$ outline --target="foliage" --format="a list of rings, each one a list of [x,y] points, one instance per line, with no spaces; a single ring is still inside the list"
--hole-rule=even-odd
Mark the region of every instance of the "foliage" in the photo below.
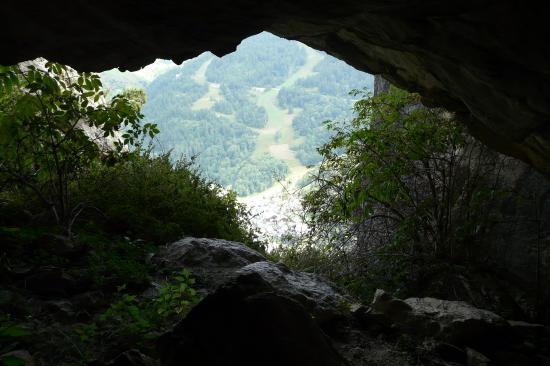
[[[124,292],[126,290],[125,286],[120,286],[118,299],[111,304],[108,308],[91,322],[75,328],[76,338],[86,352],[99,348],[108,348],[114,343],[122,341],[127,343],[126,346],[132,348],[153,348],[155,340],[162,331],[182,318],[199,299],[196,292],[193,288],[195,281],[190,272],[183,270],[159,285],[158,292],[153,298],[144,298]]]
[[[249,127],[258,128],[264,127],[267,121],[267,114],[265,109],[256,105],[248,87],[241,84],[222,84],[220,89],[224,99],[214,105],[214,111],[220,111],[227,115],[233,115],[236,122]]]
[[[420,105],[418,96],[393,88],[390,93],[374,97],[365,92],[353,92],[364,98],[355,103],[356,117],[350,122],[336,123],[328,121],[326,126],[335,133],[330,141],[318,150],[324,158],[314,178],[313,188],[306,194],[303,203],[311,230],[304,242],[291,250],[287,249],[280,253],[287,262],[305,261],[302,267],[322,265],[327,260],[331,265],[319,271],[344,281],[363,295],[378,286],[393,290],[408,290],[422,277],[421,272],[436,262],[461,262],[474,261],[478,255],[478,243],[484,240],[484,234],[498,217],[491,202],[506,193],[500,185],[499,173],[504,161],[477,142],[472,140],[450,114],[440,109],[429,109]],[[341,273],[336,274],[329,272],[335,269]]]
[[[248,214],[244,207],[236,201],[236,195],[203,178],[191,160],[180,159],[173,163],[169,153],[156,156],[149,150],[143,150],[111,166],[99,164],[93,167],[82,181],[79,193],[82,200],[93,202],[102,215],[98,215],[91,212],[88,218],[99,223],[106,221],[106,229],[113,232],[124,233],[129,237],[143,239],[149,242],[160,244],[179,239],[185,235],[201,237],[213,237],[242,242],[257,248],[262,248],[256,241],[254,232],[248,222]]]
[[[20,339],[31,335],[31,332],[27,329],[11,320],[9,316],[7,317],[3,317],[0,321],[0,340],[4,342],[5,341],[11,341]]]
[[[102,85],[98,75],[89,73],[78,73],[60,64],[47,62],[43,68],[30,64],[0,68],[0,188],[9,186],[12,191],[34,194],[44,209],[51,211],[57,223],[66,230],[70,237],[72,225],[80,213],[86,208],[85,203],[75,201],[71,194],[73,185],[77,183],[84,172],[104,155],[118,156],[139,142],[140,136],[147,134],[152,137],[158,132],[153,124],[140,125],[141,114],[133,101],[123,95],[116,96],[108,103],[104,103]]]
[[[131,106],[137,111],[140,111],[147,101],[147,96],[144,89],[134,88],[129,88],[121,91],[118,95],[123,97],[130,102]],[[160,131],[156,131],[157,134]]]
[[[140,240],[130,240],[128,237],[119,239],[111,238],[101,235],[101,230],[97,233],[86,232],[80,231],[78,238],[80,243],[86,245],[90,248],[90,252],[86,257],[86,266],[89,276],[95,285],[99,287],[112,287],[124,285],[133,288],[140,288],[148,284],[150,280],[151,267],[145,260],[149,255],[155,251],[155,247]]]
[[[191,287],[194,285],[195,281],[190,272],[186,270],[183,270],[174,277],[172,283],[167,283],[161,287],[158,294],[154,300],[153,298],[153,306],[158,315],[162,317],[167,317],[180,316],[186,312],[192,304],[197,301],[197,292]]]
[[[11,318],[10,314],[0,314],[0,354],[4,354],[7,352],[13,351],[16,347],[20,346],[20,342],[28,340],[32,333],[31,333],[30,329]],[[25,365],[25,361],[20,358],[13,355],[12,356],[2,357],[0,363],[4,366],[10,366]]]
[[[285,244],[274,248],[269,254],[269,259],[275,262],[283,262],[288,266],[296,270],[306,272],[321,273],[326,277],[340,284],[338,280],[342,273],[348,270],[344,264],[345,258],[341,256],[341,252],[332,250],[331,245],[314,245],[303,240],[299,237],[291,238],[286,238]]]
[[[159,77],[148,86],[147,91],[150,99],[144,108],[144,115],[159,122],[159,127],[164,133],[160,134],[156,151],[160,152],[167,148],[171,149],[175,157],[181,156],[194,157],[207,177],[226,187],[230,187],[240,195],[246,195],[263,190],[272,185],[275,180],[274,176],[285,174],[286,165],[273,157],[253,156],[256,147],[255,142],[258,134],[249,127],[264,127],[266,120],[266,114],[264,109],[257,106],[248,94],[248,89],[240,85],[221,84],[220,91],[223,99],[217,101],[212,108],[194,109],[194,103],[209,91],[204,84],[195,82],[195,74],[199,67],[213,58],[213,54],[205,53],[197,58]]]
[[[11,355],[8,356],[4,357],[3,357],[1,361],[2,362],[2,366],[25,366],[25,365],[27,362],[23,359],[19,357]]]
[[[16,317],[8,322],[0,321],[0,355],[7,351],[4,346],[22,345],[50,364],[85,365],[103,356],[112,357],[111,351],[139,347],[152,351],[154,340],[161,331],[185,314],[197,300],[193,279],[187,271],[161,282],[154,297],[139,296],[151,283],[152,266],[149,260],[157,245],[189,235],[221,238],[243,242],[261,251],[264,245],[258,242],[245,208],[236,201],[236,193],[225,190],[203,177],[192,160],[172,159],[169,153],[157,154],[143,146],[159,132],[155,124],[142,123],[140,109],[147,97],[141,89],[127,90],[109,100],[105,100],[98,78],[92,74],[79,74],[64,66],[48,62],[46,70],[35,66],[1,68],[0,137],[7,144],[1,146],[0,203],[0,275],[7,290],[1,308]],[[70,290],[57,292],[52,306],[35,306],[39,291],[18,288],[37,270],[39,275],[62,276]],[[53,207],[39,201],[44,197],[51,200]],[[59,201],[57,187],[62,187],[63,200]],[[60,236],[58,224],[67,230]],[[60,214],[63,207],[67,207],[66,216]]]
[[[146,118],[158,122],[161,131],[155,144],[156,151],[173,150],[173,157],[186,156],[195,157],[205,176],[243,196],[262,191],[273,185],[278,178],[288,174],[286,163],[268,154],[258,154],[265,146],[256,146],[260,136],[258,129],[266,127],[267,109],[259,106],[259,98],[271,88],[281,88],[276,100],[280,107],[273,106],[281,116],[286,108],[294,113],[293,128],[297,136],[291,147],[301,164],[312,165],[320,162],[320,157],[314,148],[328,140],[330,133],[322,126],[322,121],[328,119],[342,119],[350,115],[353,99],[344,91],[373,84],[371,76],[353,69],[344,63],[325,54],[311,74],[305,74],[294,82],[293,74],[309,61],[304,47],[295,42],[282,39],[264,32],[244,40],[235,52],[220,58],[208,52],[180,65],[175,65],[145,86],[149,99],[142,110]],[[116,89],[127,79],[128,86],[135,87],[136,83],[130,79],[128,73],[119,73],[121,80],[114,80],[113,71],[105,74],[106,83]]]
[[[363,88],[373,89],[373,80],[372,76],[356,70],[348,66],[344,62],[326,55],[314,68],[314,74],[306,78],[300,79],[292,86],[281,89],[277,97],[280,105],[297,114],[293,120],[293,129],[303,139],[302,143],[291,146],[301,163],[305,165],[314,165],[319,163],[322,159],[316,148],[326,143],[331,137],[331,131],[325,128],[322,122],[326,120],[346,120],[352,118],[354,96],[349,96],[349,90]]]
[[[218,58],[212,61],[212,65],[208,69],[206,75],[211,82],[224,83],[249,87],[253,86],[262,87],[276,87],[285,81],[287,77],[305,61],[305,53],[297,42],[282,39],[266,32],[263,32],[245,40],[238,46],[236,51],[222,58]]]
[[[105,102],[101,83],[97,75],[85,73],[80,74],[62,65],[48,62],[43,70],[35,61],[25,66],[5,67],[1,69],[0,137],[2,141],[0,163],[0,216],[3,226],[14,228],[10,217],[19,212],[35,226],[40,220],[46,227],[49,221],[44,219],[44,212],[51,212],[57,221],[66,231],[67,237],[74,240],[73,226],[77,219],[100,226],[112,233],[143,239],[158,244],[177,239],[184,235],[215,237],[241,241],[258,247],[253,230],[249,226],[245,209],[237,203],[235,194],[224,190],[202,177],[192,162],[184,159],[172,160],[169,153],[157,156],[142,146],[144,135],[153,138],[159,131],[154,123],[141,123],[142,116],[140,109],[147,99],[143,90],[129,89]],[[116,261],[118,248],[126,247],[116,245],[110,249],[103,248],[96,253],[108,252],[111,258],[99,256],[95,268],[118,267],[120,271],[132,269],[130,263]],[[112,243],[110,233],[104,243]],[[81,229],[78,234],[87,235]]]

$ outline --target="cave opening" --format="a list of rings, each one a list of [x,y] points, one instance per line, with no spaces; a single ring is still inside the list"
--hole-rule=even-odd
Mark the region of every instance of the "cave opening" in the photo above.
[[[27,73],[19,85],[9,68],[1,68],[0,237],[8,244],[2,253],[2,292],[0,306],[6,317],[0,318],[1,361],[37,359],[44,364],[118,364],[117,362],[173,365],[185,358],[190,364],[315,364],[335,365],[386,362],[392,364],[544,364],[548,351],[550,225],[547,50],[536,46],[543,43],[542,12],[510,2],[345,1],[339,7],[325,1],[251,5],[247,1],[185,5],[162,2],[153,6],[145,2],[47,4],[7,3],[6,14],[27,14],[23,19],[6,19],[5,48],[0,64],[8,65],[40,56],[74,66],[78,71],[99,71],[109,98],[129,87],[117,110],[109,101],[104,116],[125,116],[129,120],[142,110],[150,133],[159,142],[153,153],[135,157],[122,148],[115,157],[96,153],[72,127],[54,135],[31,117],[49,116],[48,122],[94,121],[97,105],[84,100],[99,95],[89,74],[75,88],[79,104],[44,98],[54,82],[46,75]],[[335,186],[340,195],[313,194],[307,204],[325,214],[317,223],[319,246],[305,245],[295,250],[268,250],[244,227],[240,202],[254,202],[261,210],[273,203],[256,192],[276,188],[277,196],[307,182],[302,179],[309,166],[327,162],[335,165],[316,176]],[[341,130],[340,140],[331,140],[319,123],[322,118],[353,121],[353,112],[380,111],[380,105],[391,106],[400,130],[378,115],[375,127]],[[415,151],[388,169],[371,157],[382,152],[393,158],[410,147],[430,147],[430,158],[411,164],[420,155]],[[507,189],[453,191],[455,186],[479,183],[495,176]],[[354,251],[321,244],[325,232],[356,241]],[[298,224],[271,209],[264,220],[284,232]],[[348,90],[385,85],[393,94],[375,99]],[[377,237],[385,246],[372,248],[372,233],[396,227],[391,221],[405,216],[390,239]],[[208,179],[202,180],[188,158],[169,160],[166,151],[191,158],[200,168],[208,167]],[[24,174],[1,175],[12,157],[25,166]],[[473,206],[484,208],[458,230],[446,223],[469,215]],[[9,138],[14,131],[27,133],[11,120],[37,129],[19,140]],[[212,189],[211,179],[240,192],[241,201],[224,189]],[[405,196],[429,193],[438,199],[418,202]],[[455,180],[447,177],[463,168],[462,158],[469,156],[467,170]],[[287,194],[282,205],[294,209],[301,201]],[[59,149],[83,149],[79,162]],[[315,146],[332,141],[324,155],[315,155]],[[25,144],[44,133],[52,143]],[[467,202],[469,206],[439,205],[443,195],[448,202]],[[414,349],[401,348],[401,336],[409,337]],[[55,159],[45,159],[41,146],[49,146]],[[58,110],[81,113],[85,118],[69,118]],[[361,165],[362,173],[354,176],[341,173]],[[254,350],[246,350],[232,337],[246,340]],[[285,235],[288,243],[299,243],[299,235]],[[376,225],[356,217],[382,218]],[[337,211],[343,225],[330,225]],[[277,350],[268,349],[260,340],[264,336]],[[374,129],[385,138],[371,142]],[[360,174],[376,171],[380,180]],[[48,102],[45,107],[19,100]],[[348,111],[359,100],[363,109]],[[146,89],[147,103],[136,89]],[[48,335],[38,342],[32,333]],[[60,182],[40,172],[49,170]],[[453,241],[440,240],[453,231]]]

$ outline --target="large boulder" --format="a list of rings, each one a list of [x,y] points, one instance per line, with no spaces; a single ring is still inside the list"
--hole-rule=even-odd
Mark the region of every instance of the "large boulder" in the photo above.
[[[198,280],[197,284],[203,295],[210,293],[220,285],[234,279],[239,284],[248,286],[251,293],[267,290],[286,296],[298,302],[321,322],[331,319],[338,315],[339,310],[345,299],[329,282],[314,274],[292,271],[282,264],[270,262],[261,254],[240,243],[218,239],[186,238],[163,247],[153,260],[159,266],[171,271],[178,271],[184,269],[191,270],[193,274]]]
[[[527,357],[530,349],[541,350],[540,334],[545,334],[545,327],[519,322],[509,322],[491,311],[480,309],[461,301],[449,301],[426,297],[401,300],[381,290],[377,290],[370,308],[359,304],[349,306],[350,300],[320,276],[291,270],[282,264],[267,261],[264,256],[242,244],[223,240],[186,238],[163,248],[153,260],[157,265],[170,271],[191,270],[199,280],[204,297],[180,323],[161,337],[158,343],[162,366],[185,365],[325,365],[414,364],[415,356],[404,350],[396,351],[392,340],[403,335],[417,344],[432,344],[424,354],[426,364],[443,365],[460,363],[483,364],[486,356],[491,360],[501,358],[500,352],[514,346],[513,357]]]
[[[339,315],[343,304],[347,301],[343,295],[336,290],[334,286],[316,274],[292,271],[282,264],[266,261],[254,263],[244,267],[236,273],[242,281],[243,277],[256,278],[258,283],[263,281],[265,286],[269,286],[270,290],[290,298],[300,303],[309,312],[315,316],[318,322],[322,323]]]
[[[181,361],[188,365],[297,365],[344,365],[345,363],[332,346],[320,327],[328,321],[341,316],[340,307],[345,298],[335,290],[333,286],[316,275],[292,271],[283,265],[267,261],[263,256],[242,244],[223,240],[186,238],[163,248],[155,259],[156,263],[173,271],[189,268],[206,288],[206,297],[170,332],[161,337],[159,343],[162,365],[179,365]]]
[[[407,328],[413,328],[418,332],[453,344],[464,345],[482,345],[486,347],[503,341],[511,335],[508,322],[495,313],[474,307],[462,301],[449,301],[426,297],[428,298],[410,298],[403,301],[412,308],[407,321]]]
[[[164,335],[158,342],[162,366],[186,365],[191,366],[207,365],[212,366],[281,366],[301,366],[305,365],[328,366],[338,366],[346,364],[334,349],[311,315],[295,300],[270,290],[269,286],[260,289],[257,284],[262,282],[257,275],[241,277],[224,285],[201,301],[172,331]]]
[[[226,240],[188,237],[170,244],[162,248],[152,260],[158,266],[173,271],[178,271],[182,269],[188,269],[192,271],[194,276],[199,280],[198,285],[205,288],[210,291],[214,289],[236,273],[236,271],[252,263],[267,260],[264,256],[243,244]]]
[[[474,346],[491,347],[509,340],[512,335],[510,326],[506,320],[492,312],[474,307],[462,301],[449,301],[432,298],[411,298],[404,300],[397,299],[382,290],[377,290],[372,305],[375,310],[381,312],[395,325],[405,332],[421,337],[432,338],[448,343],[461,346],[466,345]]]

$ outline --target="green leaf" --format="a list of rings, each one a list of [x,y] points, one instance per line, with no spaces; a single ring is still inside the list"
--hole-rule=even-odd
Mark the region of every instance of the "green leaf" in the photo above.
[[[10,356],[6,356],[1,359],[2,365],[3,366],[22,366],[26,365],[26,361],[23,359],[13,355],[8,355]]]
[[[8,326],[0,327],[0,338],[8,339],[13,338],[20,338],[29,336],[31,333],[28,329],[18,325],[10,325],[12,326]]]

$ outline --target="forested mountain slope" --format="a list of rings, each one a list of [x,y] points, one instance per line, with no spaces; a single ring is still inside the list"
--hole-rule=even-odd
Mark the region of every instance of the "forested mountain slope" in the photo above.
[[[327,140],[328,133],[321,122],[328,119],[342,119],[350,116],[353,98],[347,94],[353,88],[372,87],[372,77],[354,69],[339,60],[294,41],[285,40],[265,32],[244,40],[235,52],[220,58],[208,52],[180,65],[161,60],[135,73],[121,72],[113,69],[102,74],[103,83],[115,93],[126,87],[140,87],[145,89],[149,99],[143,109],[146,120],[157,123],[161,131],[155,146],[160,150],[173,150],[174,155],[196,156],[196,160],[205,175],[243,196],[269,188],[277,178],[305,171],[304,166],[316,164],[320,159],[315,148]]]

